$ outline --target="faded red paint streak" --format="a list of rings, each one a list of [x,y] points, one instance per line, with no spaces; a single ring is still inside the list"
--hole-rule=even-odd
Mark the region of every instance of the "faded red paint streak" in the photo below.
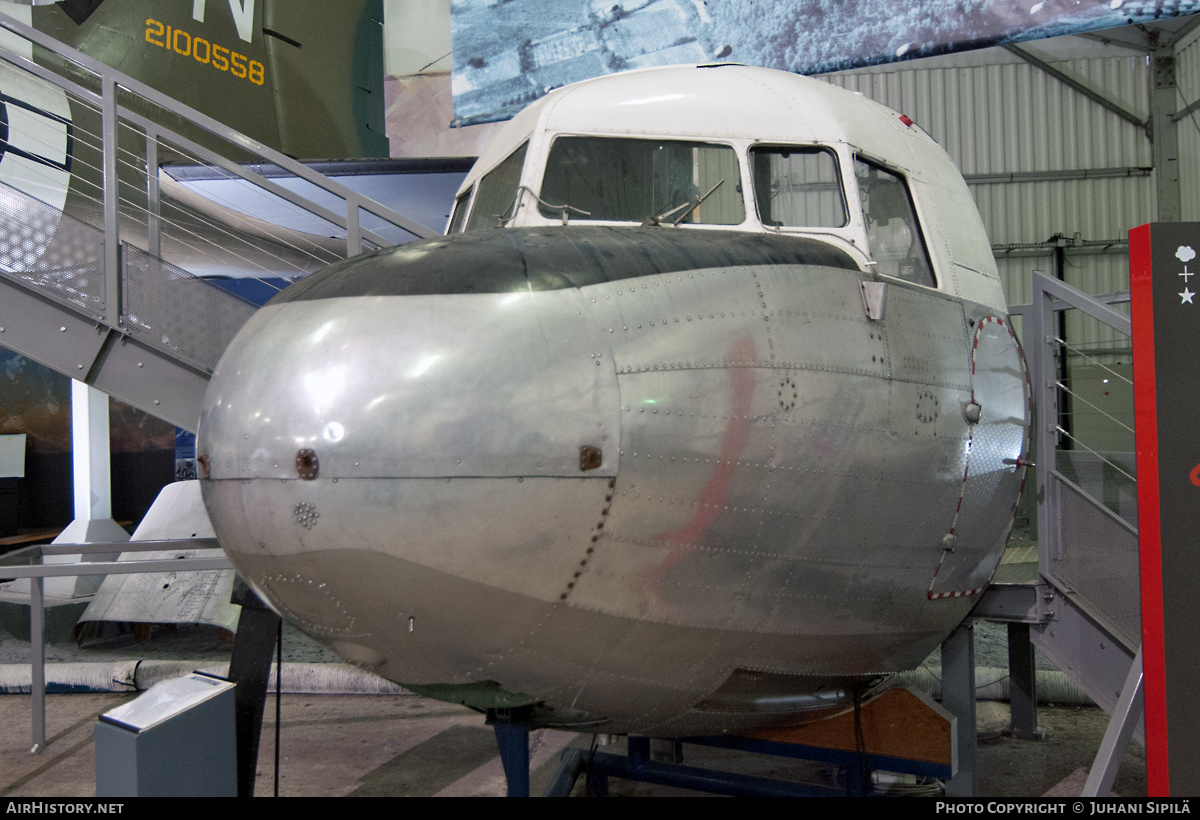
[[[650,588],[656,588],[661,574],[679,563],[694,550],[708,527],[716,518],[725,504],[730,483],[749,438],[749,418],[755,381],[755,368],[737,366],[728,368],[733,397],[731,411],[717,465],[699,496],[699,505],[695,514],[683,527],[673,531],[660,534],[653,539],[658,543],[669,544],[674,547],[657,568],[648,572],[645,580]],[[751,363],[757,360],[753,339],[743,338],[734,344],[727,355],[727,361]]]

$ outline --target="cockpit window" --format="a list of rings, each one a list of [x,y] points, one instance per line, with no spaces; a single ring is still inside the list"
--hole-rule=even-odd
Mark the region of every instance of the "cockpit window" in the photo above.
[[[465,230],[503,226],[513,215],[511,211],[515,204],[521,172],[528,143],[524,143],[488,173],[480,180],[472,209]]]
[[[803,227],[836,228],[847,225],[848,215],[836,155],[828,149],[791,146],[761,146],[750,149],[756,203],[762,223],[769,227]]]
[[[926,246],[922,235],[910,192],[903,177],[861,157],[855,157],[855,171],[865,218],[868,246],[879,273],[932,287],[935,283]]]
[[[740,224],[745,218],[737,155],[730,146],[693,142],[627,138],[559,137],[551,147],[543,180],[539,207],[543,217],[561,217],[565,205],[569,206],[568,219],[663,224]]]
[[[468,207],[470,200],[472,189],[469,189],[456,199],[454,207],[446,234],[452,234],[460,232],[464,229]]]

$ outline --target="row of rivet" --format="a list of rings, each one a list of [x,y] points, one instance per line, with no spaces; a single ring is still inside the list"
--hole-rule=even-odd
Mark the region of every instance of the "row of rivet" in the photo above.
[[[649,502],[671,505],[676,504],[693,509],[708,509],[716,511],[815,521],[835,521],[884,526],[899,525],[902,520],[895,511],[889,519],[871,518],[860,516],[841,516],[829,514],[815,515],[801,511],[781,509],[773,509],[728,505],[710,504],[693,501],[680,501],[673,498],[669,500],[664,496],[655,497],[651,494],[643,499]],[[939,486],[938,482],[913,482],[896,480],[896,483],[903,483],[906,487],[916,483],[922,483]],[[909,511],[921,518],[924,514],[924,508],[913,507]],[[880,476],[856,474],[863,478],[885,480]],[[643,500],[641,493],[635,493],[631,500],[634,502]]]
[[[771,316],[762,288],[761,282],[756,282],[756,287],[758,287],[757,295],[761,301],[760,305],[763,312],[763,320],[767,324],[766,331],[766,335],[768,350],[768,360],[774,365],[776,356],[770,324]],[[752,278],[757,280],[757,272],[752,272]]]
[[[664,579],[662,585],[676,588],[697,590],[712,593],[724,593],[734,595],[739,599],[798,600],[811,600],[844,602],[848,595],[842,591],[827,595],[809,593],[787,592],[764,592],[761,588],[747,587],[742,584],[726,587]],[[889,594],[882,596],[869,596],[861,594],[856,590],[853,598],[857,603],[874,602],[892,602],[893,596]],[[772,630],[773,634],[790,634],[788,633],[778,633]]]
[[[661,282],[656,279],[649,282],[642,282],[641,290],[647,290],[650,286],[657,287],[663,283],[670,284],[674,282],[682,284],[685,277],[681,274],[675,279],[666,276]],[[714,268],[707,271],[710,276],[726,276],[739,272],[734,268]],[[687,274],[687,279],[704,278],[706,274],[704,271],[692,271]],[[628,295],[632,295],[638,292],[637,287],[627,286]],[[625,291],[618,289],[615,294],[620,297]],[[592,298],[592,303],[597,302],[596,298]],[[610,298],[606,293],[605,298]]]
[[[272,583],[301,583],[317,590],[323,590],[338,611],[348,622],[348,626],[335,629],[318,625],[293,613],[293,618],[305,624],[306,630],[331,635],[351,632],[356,622],[354,616],[342,606],[342,602],[331,593],[324,582],[314,584],[313,580],[307,579],[300,575],[272,575],[264,579],[268,586]],[[285,604],[283,608],[288,609]]]
[[[857,324],[868,324],[866,317],[817,311],[793,310],[788,309],[768,310],[766,302],[760,302],[766,318],[770,317],[831,320]],[[747,318],[747,311],[708,312],[707,318],[711,320],[718,318]],[[683,314],[683,321],[701,321],[706,318],[704,313],[697,313],[694,317],[690,314]],[[664,317],[659,323],[664,326],[671,323],[670,318]],[[681,316],[675,316],[673,320],[676,324],[681,323]],[[656,326],[656,321],[646,323],[651,327]],[[642,329],[644,324],[637,324],[634,329]],[[930,338],[950,338],[934,335]],[[624,330],[628,331],[630,326],[623,326]],[[610,327],[610,333],[615,331],[615,327]],[[760,290],[759,297],[763,298]]]
[[[775,424],[782,422],[792,425],[803,424],[817,425],[825,428],[836,429],[849,429],[864,432],[890,433],[892,429],[868,425],[842,422],[825,418],[810,416],[800,416],[789,414],[772,412],[767,414],[752,415],[748,414],[740,416],[734,413],[732,419]],[[730,414],[707,414],[694,411],[687,412],[679,410],[674,411],[664,410],[662,416],[674,416],[681,419],[685,417],[726,421],[731,418]],[[658,408],[651,408],[651,415],[658,415]],[[625,412],[632,412],[631,407],[626,405]],[[645,413],[646,408],[639,408],[639,413]],[[621,454],[626,454],[622,449]]]
[[[585,557],[580,560],[578,567],[574,573],[571,581],[567,583],[565,591],[560,594],[560,601],[565,601],[586,567],[595,549],[595,544],[599,539],[610,511],[614,493],[616,478],[610,478],[608,482],[608,491],[605,497],[605,506],[601,512],[599,520],[590,539],[591,543],[586,549]]]
[[[671,320],[665,317],[661,321],[653,320],[646,323],[650,327],[655,327],[661,324],[662,328],[671,324]],[[685,315],[682,320],[679,316],[674,317],[674,324],[693,321],[693,315]],[[718,318],[726,318],[726,312],[709,313],[707,318],[711,320]],[[746,316],[746,311],[740,313],[734,312],[729,312],[729,318],[737,318]],[[704,314],[696,314],[695,321],[701,321],[705,319]],[[643,329],[643,323],[637,323],[634,327],[635,330],[639,329]],[[630,326],[624,324],[622,327],[623,331],[630,331]],[[615,333],[615,326],[608,328],[610,333]]]
[[[760,469],[769,471],[792,472],[799,472],[807,474],[865,478],[873,480],[888,480],[885,471],[870,472],[847,470],[824,469],[808,466],[799,467],[755,462],[734,462],[727,461],[723,463],[743,469]],[[669,461],[687,463],[720,466],[723,462],[719,459],[697,457],[690,460],[686,457],[672,456]],[[946,482],[934,479],[921,479],[911,476],[906,473],[902,483],[906,485],[923,484],[934,486],[942,486]],[[666,456],[659,455],[659,461],[666,462]],[[646,453],[645,458],[650,461],[654,456]],[[637,453],[633,452],[631,458],[637,457]]]
[[[764,368],[780,370],[801,370],[873,377],[879,377],[884,370],[878,369],[863,369],[813,363],[766,361],[707,361],[668,363],[645,365],[631,365],[617,368],[617,374],[623,374],[690,369],[753,368]],[[935,386],[959,387],[953,384],[934,383]]]
[[[899,570],[918,572],[910,561],[879,562],[850,561],[840,558],[826,558],[803,553],[786,553],[774,551],[736,549],[658,539],[641,538],[636,536],[622,535],[610,532],[605,536],[607,540],[639,546],[676,549],[681,548],[717,555],[742,556],[757,559],[765,558],[801,564],[820,564],[844,567],[885,569],[890,571]],[[924,548],[913,545],[914,552]]]
[[[896,519],[881,519],[828,515],[813,515],[798,511],[739,506],[733,505],[703,504],[697,502],[679,501],[673,498],[668,500],[664,495],[657,498],[649,494],[644,500],[672,505],[677,504],[695,509],[710,509],[715,511],[804,520],[825,520],[873,524],[883,526],[893,523]],[[643,500],[641,494],[634,494],[633,501]]]

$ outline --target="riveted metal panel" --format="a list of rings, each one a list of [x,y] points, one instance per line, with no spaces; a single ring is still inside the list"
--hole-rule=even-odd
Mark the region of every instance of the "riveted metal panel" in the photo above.
[[[542,600],[559,602],[586,568],[593,535],[601,531],[606,514],[610,478],[571,478],[331,479],[272,481],[214,480],[201,482],[206,505],[222,513],[213,516],[223,545],[237,564],[243,555],[297,555],[328,550],[354,550],[368,543],[382,552],[437,571]],[[356,573],[349,568],[321,582],[347,600],[352,599]],[[558,515],[533,519],[529,509],[554,509]],[[285,585],[279,592],[280,598],[291,599]],[[303,613],[304,607],[294,602],[290,608]]]
[[[764,317],[770,336],[768,355],[772,363],[786,368],[810,371],[844,373],[864,377],[887,378],[888,365],[883,334],[878,325],[867,318],[860,286],[863,274],[820,268],[780,267],[755,270],[753,283],[756,295],[764,306]],[[888,308],[885,294],[885,313]]]
[[[968,336],[961,303],[893,283],[888,290],[888,316],[886,322],[888,356],[892,378],[965,391],[970,390]]]
[[[931,568],[940,556],[941,539],[950,527],[958,500],[970,442],[964,407],[969,400],[969,392],[915,382],[893,381],[890,393],[890,429],[894,431],[887,448],[888,483],[880,494],[888,500],[888,516],[895,516],[896,526],[892,534],[893,544],[909,546],[915,560]]]
[[[866,321],[857,274],[798,266],[736,269],[671,282],[636,279],[622,284],[619,331],[649,342],[615,349],[622,399],[622,463],[612,507],[591,567],[571,601],[605,613],[645,613],[668,623],[741,628],[757,633],[756,645],[808,635],[853,635],[858,651],[831,661],[797,657],[789,672],[863,671],[909,660],[903,637],[892,632],[893,614],[910,628],[935,634],[953,607],[934,612],[919,608],[959,497],[966,454],[966,423],[961,413],[970,389],[966,328],[960,303],[932,293],[891,285],[900,294],[884,323]],[[719,334],[715,349],[742,341],[742,353],[683,361],[668,343],[676,314],[688,319],[689,299],[716,293],[748,309],[706,319]],[[919,376],[898,383],[888,380],[891,327]],[[596,295],[602,310],[619,298],[615,293]],[[687,342],[700,350],[707,339],[695,336]]]
[[[696,703],[720,710],[722,687],[743,670],[796,677],[813,703],[788,702],[792,711],[843,698],[847,679],[912,666],[965,614],[966,600],[928,601],[927,586],[962,487],[966,455],[964,410],[971,388],[968,328],[979,322],[980,308],[923,288],[888,282],[882,319],[868,320],[861,295],[862,274],[820,266],[752,265],[630,277],[552,291],[301,300],[267,307],[219,366],[209,400],[214,442],[205,497],[230,525],[234,561],[269,598],[344,656],[403,682],[435,684],[495,681],[508,692],[534,692],[554,709],[623,715],[623,727],[700,727]],[[598,431],[603,452],[598,472],[580,471],[580,431]],[[242,374],[270,357],[274,371],[250,379]],[[623,702],[630,680],[637,680],[638,707]],[[303,466],[272,456],[299,447]],[[344,369],[368,374],[357,383],[338,379]],[[378,472],[359,479],[351,468],[365,464]],[[353,345],[359,333],[373,342],[367,351]],[[278,418],[274,395],[293,412]],[[363,566],[388,578],[363,580]],[[364,429],[367,443],[347,446]],[[746,726],[767,719],[747,713]]]
[[[213,478],[296,477],[298,451],[313,450],[321,477],[372,477],[581,475],[581,447],[599,448],[602,464],[588,474],[613,475],[617,465],[619,402],[609,348],[592,323],[592,313],[576,290],[529,293],[326,299],[268,306],[235,341],[214,376],[199,449],[208,453]]]
[[[599,330],[611,346],[618,374],[732,366],[757,366],[769,362],[766,322],[753,281],[754,266],[704,269],[635,278],[582,288],[582,293],[595,310]]]
[[[578,602],[601,610],[632,615],[650,608],[668,622],[712,627],[729,621],[746,574],[752,567],[755,540],[770,512],[765,508],[762,482],[771,469],[771,408],[777,401],[770,369],[733,366],[621,375],[620,381],[626,409],[622,423],[622,468],[614,489],[613,508],[600,540],[596,570],[580,585]],[[699,598],[690,591],[700,585],[707,593]]]
[[[1028,386],[1020,349],[1005,320],[995,317],[987,317],[978,322],[974,338],[971,402],[979,408],[979,422],[972,427],[969,457],[963,480],[962,502],[955,520],[954,538],[938,567],[930,587],[931,597],[977,593],[985,585],[997,566],[1016,510],[1017,495],[1024,478],[1024,468],[1029,432]]]

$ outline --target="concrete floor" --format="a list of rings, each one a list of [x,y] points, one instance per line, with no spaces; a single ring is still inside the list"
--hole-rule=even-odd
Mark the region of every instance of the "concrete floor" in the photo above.
[[[411,695],[292,695],[281,698],[280,794],[286,796],[425,796],[504,795],[506,787],[494,737],[480,713]],[[47,696],[47,748],[39,755],[31,755],[31,699],[28,695],[0,694],[0,797],[70,797],[95,795],[93,724],[100,714],[137,695],[119,694],[59,694]],[[1108,717],[1098,708],[1041,707],[1038,718],[1048,737],[1040,741],[1017,740],[1001,733],[1009,721],[1007,704],[982,700],[978,705],[980,795],[990,797],[1039,796],[1047,793],[1078,794],[1103,736]],[[231,645],[214,629],[206,627],[157,628],[149,640],[127,631],[77,647],[72,641],[46,648],[46,659],[52,663],[117,664],[140,658],[143,672],[157,662],[179,661],[188,669],[227,666]],[[686,764],[829,784],[830,774],[819,766],[686,746]],[[532,792],[540,795],[557,772],[560,751],[569,745],[588,749],[593,736],[551,731],[532,733]],[[256,795],[271,795],[274,790],[274,697],[268,696]],[[339,659],[285,624],[284,662],[317,665]],[[1146,795],[1144,750],[1135,744],[1126,755],[1114,791],[1120,796]],[[1004,666],[1007,656],[1003,626],[981,625],[976,631],[976,660],[984,666]],[[0,630],[0,669],[29,668],[30,644]],[[609,794],[627,796],[697,793],[613,780]],[[575,793],[585,791],[581,777]]]
[[[283,796],[502,796],[506,790],[494,736],[479,713],[414,696],[285,695],[280,703],[282,716],[279,794]],[[100,714],[136,696],[131,694],[65,694],[47,696],[47,748],[39,755],[30,755],[31,701],[29,695],[0,695],[0,797],[89,797],[95,794],[93,723]],[[1007,797],[1078,793],[1106,726],[1106,716],[1096,708],[1042,708],[1039,721],[1049,730],[1046,741],[1020,741],[1000,734],[1008,719],[1006,703],[979,703],[981,796]],[[819,767],[687,746],[685,755],[690,765],[718,765],[740,771],[827,780],[829,775]],[[542,730],[531,735],[533,792],[539,794],[556,774],[560,750],[569,745],[588,747],[592,736]],[[274,698],[269,696],[258,769],[257,796],[270,796],[274,789]],[[1136,746],[1127,754],[1114,792],[1124,797],[1146,794],[1144,753]],[[695,794],[679,790],[612,780],[610,793],[616,796]],[[582,777],[575,793],[584,792]]]

